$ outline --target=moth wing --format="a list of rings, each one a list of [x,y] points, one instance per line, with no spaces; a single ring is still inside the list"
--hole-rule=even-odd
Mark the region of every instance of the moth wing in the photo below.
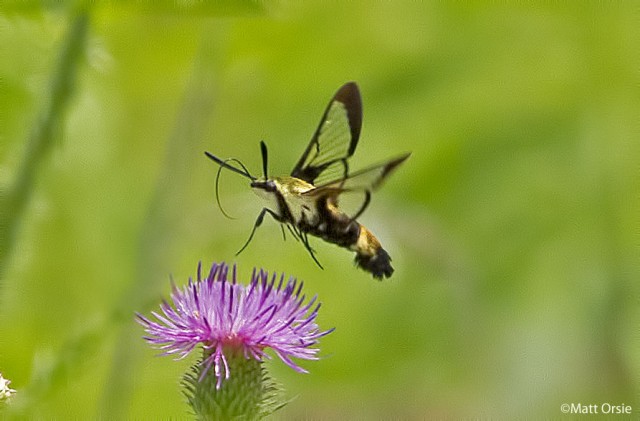
[[[388,161],[353,173],[344,178],[338,179],[318,186],[302,194],[304,195],[315,196],[329,195],[334,196],[349,191],[373,191],[380,187],[385,179],[402,163],[411,155],[408,153]]]
[[[359,138],[362,122],[362,103],[360,93],[357,84],[353,82],[348,82],[340,88],[329,103],[310,142],[292,171],[291,176],[301,179],[311,184],[327,184],[328,181],[346,177],[348,173],[348,158],[352,156],[355,151]]]
[[[314,188],[304,193],[302,195],[318,199],[323,198],[334,206],[338,206],[339,198],[349,199],[340,206],[341,211],[355,219],[361,215],[367,207],[370,201],[372,191],[380,187],[382,183],[389,175],[397,167],[408,158],[410,154],[409,153],[381,164],[370,167],[354,173],[346,178],[336,180]],[[356,199],[351,193],[362,193],[362,199]]]

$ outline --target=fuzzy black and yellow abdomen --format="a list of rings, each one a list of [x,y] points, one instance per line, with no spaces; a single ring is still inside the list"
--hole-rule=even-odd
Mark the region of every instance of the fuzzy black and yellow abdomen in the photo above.
[[[335,211],[333,212],[324,214],[322,219],[317,225],[311,225],[304,223],[299,224],[298,228],[302,231],[331,243],[355,252],[356,253],[355,262],[357,266],[372,274],[374,278],[380,279],[391,276],[394,270],[391,265],[391,259],[388,253],[384,250],[376,237],[365,227],[356,221],[349,218],[344,214]]]
[[[365,227],[359,224],[360,230],[358,239],[351,249],[356,252],[355,262],[357,266],[372,274],[374,278],[381,279],[390,277],[395,272],[391,264],[391,258],[387,252],[382,247],[377,238]]]

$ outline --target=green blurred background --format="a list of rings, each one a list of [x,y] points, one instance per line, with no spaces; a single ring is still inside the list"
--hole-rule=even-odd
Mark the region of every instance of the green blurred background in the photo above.
[[[168,292],[170,275],[181,285],[195,273],[198,261],[235,261],[245,282],[254,266],[290,273],[305,281],[305,292],[321,299],[320,326],[337,330],[320,342],[323,360],[301,362],[311,373],[302,376],[275,359],[267,366],[295,400],[274,418],[356,418],[561,417],[561,403],[630,405],[640,413],[640,298],[638,252],[640,125],[640,29],[637,3],[561,5],[456,5],[437,2],[177,2],[156,3],[98,2],[86,10],[53,3],[42,7],[33,2],[5,2],[0,11],[1,140],[0,371],[18,392],[6,412],[15,417],[180,419],[189,413],[178,382],[192,360],[175,362],[148,347],[132,314],[153,310]],[[282,240],[279,226],[268,218],[244,254],[233,256],[246,239],[261,205],[241,177],[226,172],[221,179],[222,205],[238,219],[224,219],[213,198],[216,167],[202,152],[241,159],[253,173],[260,173],[259,140],[269,144],[272,174],[288,174],[302,152],[334,90],[350,79],[359,82],[364,104],[363,132],[351,168],[360,168],[410,150],[413,155],[376,194],[361,221],[376,233],[392,256],[396,272],[391,279],[379,283],[352,265],[353,254],[319,241],[312,242],[326,270],[319,270],[299,243]]]

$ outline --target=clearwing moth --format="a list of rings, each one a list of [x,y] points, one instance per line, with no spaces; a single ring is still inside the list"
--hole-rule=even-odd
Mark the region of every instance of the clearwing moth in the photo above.
[[[329,103],[311,140],[289,176],[269,177],[267,172],[268,154],[265,142],[261,141],[263,177],[254,177],[239,160],[232,158],[224,160],[208,152],[205,155],[220,165],[216,180],[216,194],[219,205],[218,186],[220,172],[224,167],[251,180],[250,186],[256,194],[266,200],[266,204],[259,214],[247,241],[237,254],[243,251],[251,241],[256,230],[263,222],[265,215],[269,215],[281,224],[283,235],[285,226],[295,238],[301,242],[318,266],[322,268],[309,242],[310,235],[355,252],[355,264],[379,279],[391,276],[394,270],[389,255],[371,231],[357,221],[369,204],[372,191],[378,188],[391,172],[409,157],[409,153],[356,172],[350,172],[348,161],[355,151],[360,135],[362,120],[362,105],[360,93],[356,83],[348,82],[339,89]],[[363,203],[354,214],[349,215],[338,207],[338,200],[341,195],[350,192],[364,193]]]

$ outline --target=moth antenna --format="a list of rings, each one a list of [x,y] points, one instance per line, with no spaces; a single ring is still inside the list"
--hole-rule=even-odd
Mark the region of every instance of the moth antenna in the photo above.
[[[205,155],[212,160],[218,164],[223,167],[239,174],[254,181],[256,180],[256,177],[252,176],[245,166],[239,160],[234,158],[230,158],[223,160],[210,153],[205,151]],[[233,161],[241,166],[242,170],[239,169],[233,166],[228,164],[229,161]]]
[[[263,168],[263,173],[266,180],[268,177],[267,171],[268,165],[268,155],[266,143],[263,141],[260,142]]]

